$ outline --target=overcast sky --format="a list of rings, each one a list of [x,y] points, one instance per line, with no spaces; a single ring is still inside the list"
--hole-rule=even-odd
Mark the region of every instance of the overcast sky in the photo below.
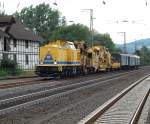
[[[102,0],[0,0],[1,4],[0,5],[0,9],[3,9],[3,5],[4,3],[4,8],[7,14],[11,14],[15,12],[15,11],[19,11],[24,7],[32,5],[34,6],[44,2],[50,4],[51,7],[57,9],[61,12],[63,16],[65,16],[68,22],[68,24],[73,24],[68,21],[74,21],[74,23],[81,23],[87,25],[88,27],[90,22],[89,20],[90,16],[88,12],[83,11],[83,9],[93,9],[94,13],[94,29],[101,33],[109,33],[115,43],[123,43],[123,35],[117,32],[126,32],[126,36],[127,42],[129,42],[140,39],[145,38],[150,38],[150,18],[149,14],[150,10],[150,0],[103,0],[107,3],[104,5]],[[56,1],[58,5],[56,6],[52,4]],[[146,1],[147,1],[147,7],[146,5]],[[123,21],[126,20],[125,22]]]

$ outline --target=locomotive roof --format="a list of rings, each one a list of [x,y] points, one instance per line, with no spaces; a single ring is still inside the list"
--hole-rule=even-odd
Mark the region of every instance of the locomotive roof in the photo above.
[[[73,42],[69,41],[57,40],[56,41],[48,42],[50,43],[44,46],[45,47],[56,47],[63,48],[76,49]]]

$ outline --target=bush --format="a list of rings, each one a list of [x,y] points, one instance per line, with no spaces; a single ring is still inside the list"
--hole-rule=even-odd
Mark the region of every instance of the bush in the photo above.
[[[8,74],[5,70],[0,68],[0,76],[7,76]]]
[[[2,61],[1,59],[0,70],[0,76],[7,76],[14,75],[18,75],[22,73],[22,70],[18,68],[17,62],[13,60],[7,59],[3,59]]]
[[[1,61],[1,68],[11,68],[16,69],[17,67],[17,62],[13,60],[8,59],[4,59],[2,60]]]
[[[0,76],[13,76],[22,74],[23,71],[22,70],[18,68],[14,69],[4,68],[0,68]]]

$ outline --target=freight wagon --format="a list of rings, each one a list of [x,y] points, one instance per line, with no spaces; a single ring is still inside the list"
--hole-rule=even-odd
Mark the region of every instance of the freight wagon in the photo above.
[[[121,70],[122,69],[134,69],[135,67],[135,69],[139,67],[140,65],[140,57],[136,55],[128,54],[112,54],[113,59],[117,61],[119,63],[120,63]]]

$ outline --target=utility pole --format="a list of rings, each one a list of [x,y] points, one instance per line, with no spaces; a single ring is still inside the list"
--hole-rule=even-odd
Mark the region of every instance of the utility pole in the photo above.
[[[137,50],[137,43],[135,39],[135,54]]]
[[[119,32],[117,33],[122,33],[124,38],[124,47],[123,50],[124,48],[124,53],[127,53],[126,42],[126,32]]]
[[[93,9],[90,9],[90,27],[91,39],[91,47],[93,47]]]
[[[94,18],[93,17],[93,9],[83,9],[83,10],[91,12],[90,13],[90,35],[91,47],[93,47],[93,19],[96,19]]]
[[[90,45],[92,49],[93,45],[93,19],[96,19],[94,18],[93,17],[93,9],[83,9],[83,10],[91,12],[90,13],[90,37],[91,45]],[[94,67],[93,54],[92,52],[92,67]]]

